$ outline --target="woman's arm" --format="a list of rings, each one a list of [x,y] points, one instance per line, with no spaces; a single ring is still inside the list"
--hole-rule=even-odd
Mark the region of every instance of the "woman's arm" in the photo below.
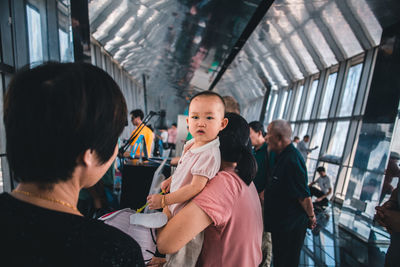
[[[180,249],[197,235],[210,225],[212,222],[211,218],[198,206],[194,202],[190,202],[181,210],[169,221],[165,227],[159,229],[157,237],[157,247],[160,252],[164,254],[169,254],[177,252]]]

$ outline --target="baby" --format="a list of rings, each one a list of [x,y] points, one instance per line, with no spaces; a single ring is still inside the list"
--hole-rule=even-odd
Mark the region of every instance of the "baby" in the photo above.
[[[193,137],[184,147],[183,154],[173,175],[167,179],[162,183],[161,188],[164,192],[171,192],[163,196],[155,194],[147,197],[150,209],[156,209],[163,208],[167,205],[173,216],[191,199],[203,190],[209,179],[213,178],[219,170],[221,161],[220,155],[218,133],[227,126],[228,121],[225,117],[225,106],[222,97],[216,93],[208,91],[204,91],[195,95],[191,100],[189,106],[189,114],[187,121],[189,127],[189,131]],[[170,256],[166,266],[195,266],[199,254],[202,246],[202,234],[200,234],[175,254]]]

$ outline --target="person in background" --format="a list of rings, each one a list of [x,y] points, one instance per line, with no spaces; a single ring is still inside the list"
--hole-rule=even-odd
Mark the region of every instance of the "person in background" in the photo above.
[[[293,139],[293,142],[292,142],[295,147],[297,148],[298,143],[300,142],[300,138],[297,136],[296,135]]]
[[[225,103],[226,108],[226,112],[229,113],[235,113],[239,115],[240,115],[240,106],[239,104],[234,97],[230,96],[224,96],[222,97]]]
[[[302,156],[305,162],[307,161],[307,155],[313,151],[314,150],[318,148],[318,146],[313,147],[315,148],[310,149],[309,147],[309,143],[310,137],[309,135],[305,135],[303,138],[303,140],[297,144],[297,148]]]
[[[375,220],[387,229],[391,236],[390,245],[387,251],[385,262],[385,267],[396,267],[400,266],[400,210],[400,191],[398,186],[391,194],[390,199],[382,205],[376,207],[376,211]]]
[[[3,247],[0,253],[2,262],[16,266],[144,266],[141,249],[134,239],[120,231],[97,220],[83,217],[77,208],[78,197],[80,189],[90,187],[97,183],[114,162],[118,151],[117,141],[125,126],[127,111],[125,100],[117,84],[106,72],[92,65],[83,63],[47,63],[31,69],[23,69],[14,76],[7,90],[4,103],[4,121],[7,144],[6,149],[9,165],[19,184],[11,193],[1,193],[0,198],[0,209],[2,216],[0,223],[0,233]],[[28,159],[25,155],[34,155]]]
[[[309,184],[309,185],[311,196],[315,196],[318,198],[313,202],[315,208],[317,206],[323,209],[328,206],[329,200],[328,201],[328,196],[332,193],[332,189],[331,180],[329,176],[327,176],[326,171],[324,167],[321,166],[316,169],[317,173],[318,171],[319,177]],[[319,188],[317,188],[313,185],[317,184]]]
[[[154,134],[150,127],[152,126],[146,126],[142,125],[140,128],[140,132],[135,139],[131,141],[131,146],[135,146],[134,145],[141,135],[143,135],[146,145],[146,146],[148,157],[150,157],[152,149],[152,146],[154,138]],[[140,126],[144,117],[144,115],[143,111],[139,109],[135,109],[130,112],[131,120],[131,121],[135,128],[131,134],[131,135],[135,132],[136,128]],[[123,156],[128,157],[130,156],[130,150],[128,149]],[[136,155],[140,155],[140,149],[141,143],[136,151]]]
[[[275,158],[273,167],[268,177],[264,195],[264,230],[271,232],[273,256],[273,267],[297,267],[299,263],[300,252],[303,245],[307,227],[313,229],[316,224],[316,220],[308,186],[307,170],[303,159],[300,153],[293,145],[291,139],[292,131],[289,123],[284,120],[275,120],[268,125],[267,132],[267,141],[269,150],[275,152]]]
[[[266,167],[272,165],[265,162],[268,160],[273,160],[274,154],[273,152],[269,153],[267,144],[264,137],[265,134],[263,125],[258,121],[254,121],[249,123],[250,129],[250,139],[253,146],[253,153],[257,162],[257,172],[256,176],[253,181],[255,185],[260,198],[262,207],[264,206],[264,188],[265,190],[267,172]],[[263,258],[260,267],[269,267],[271,263],[272,257],[272,247],[271,236],[269,232],[263,232],[262,248]]]
[[[176,123],[172,123],[171,127],[169,128],[167,134],[168,132],[168,138],[167,142],[168,144],[168,148],[175,149],[176,145],[177,133],[177,125]]]

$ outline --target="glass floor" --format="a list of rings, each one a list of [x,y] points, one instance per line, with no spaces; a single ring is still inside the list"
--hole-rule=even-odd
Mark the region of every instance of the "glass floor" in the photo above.
[[[308,230],[306,236],[304,245],[301,252],[300,263],[300,267],[311,266],[327,266],[332,267],[336,266],[345,267],[349,266],[354,267],[369,267],[384,266],[385,255],[388,248],[389,239],[384,242],[377,242],[373,241],[379,239],[375,237],[383,230],[377,228],[371,230],[369,242],[363,241],[339,225],[339,218],[341,210],[339,207],[335,207],[329,206],[324,212],[316,213],[317,219],[317,227],[313,230]]]

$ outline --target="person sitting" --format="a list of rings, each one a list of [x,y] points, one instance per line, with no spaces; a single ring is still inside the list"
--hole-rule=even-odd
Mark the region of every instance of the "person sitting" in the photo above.
[[[160,229],[157,238],[157,245],[161,253],[174,253],[204,230],[204,243],[196,266],[237,266],[256,267],[262,260],[261,241],[263,226],[260,201],[255,187],[252,181],[257,172],[256,162],[249,146],[249,126],[242,116],[232,113],[227,113],[228,124],[226,128],[220,132],[221,169],[214,178],[209,181],[201,192],[190,201],[169,221],[165,227]]]
[[[309,184],[309,185],[311,196],[316,196],[317,198],[313,203],[315,207],[318,207],[323,209],[327,207],[329,202],[328,198],[327,198],[332,192],[332,188],[331,181],[329,176],[327,176],[326,171],[324,167],[321,166],[316,169],[317,173],[318,171],[319,176],[318,178]],[[319,188],[319,189],[313,185],[317,184]]]
[[[2,216],[0,223],[0,232],[3,244],[1,260],[13,266],[144,266],[141,250],[136,241],[119,230],[94,219],[83,217],[77,208],[78,197],[80,189],[90,187],[97,183],[115,160],[118,150],[117,141],[125,125],[127,113],[125,100],[118,86],[108,74],[99,68],[86,63],[47,63],[31,69],[23,69],[13,77],[6,94],[4,104],[4,121],[7,144],[6,148],[9,165],[19,184],[11,193],[1,193],[0,198],[0,209]]]

